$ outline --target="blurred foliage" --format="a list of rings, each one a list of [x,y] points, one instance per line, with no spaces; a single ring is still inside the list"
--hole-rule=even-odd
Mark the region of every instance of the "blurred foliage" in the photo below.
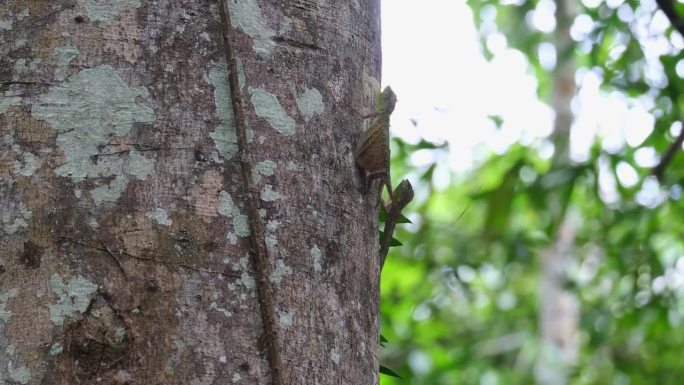
[[[623,94],[627,103],[645,105],[656,121],[650,135],[638,145],[607,148],[599,136],[586,159],[552,167],[553,158],[541,156],[537,145],[514,145],[501,155],[492,154],[466,175],[450,173],[444,163],[448,147],[424,142],[412,145],[393,138],[392,148],[393,176],[407,175],[414,183],[417,197],[405,213],[414,224],[398,226],[395,236],[404,246],[392,249],[382,274],[382,334],[386,337],[381,362],[396,371],[404,380],[381,375],[381,384],[472,384],[495,385],[535,383],[534,366],[539,354],[539,252],[553,242],[559,223],[570,218],[576,229],[572,263],[566,267],[568,288],[580,299],[579,357],[569,376],[569,384],[677,384],[684,375],[684,208],[680,202],[684,170],[684,154],[677,154],[659,183],[640,159],[646,153],[663,154],[676,138],[684,106],[684,80],[678,75],[684,68],[681,38],[671,27],[656,35],[650,27],[654,17],[662,17],[653,1],[578,1],[574,24],[590,21],[591,29],[575,36],[573,51],[557,53],[557,61],[573,60],[579,72],[593,71],[600,77],[602,92]],[[504,33],[510,45],[525,55],[539,85],[539,97],[548,103],[553,74],[539,62],[539,44],[554,44],[553,35],[536,30],[530,20],[537,7],[554,5],[549,1],[473,1],[469,2],[483,41],[483,54],[492,57],[485,42],[490,33]],[[656,58],[645,55],[645,39],[659,39],[670,48]],[[434,162],[419,169],[411,165],[411,155],[417,151],[431,151]],[[637,183],[625,183],[617,171],[622,168],[637,174]],[[436,188],[435,173],[449,174],[448,188]],[[501,117],[491,117],[500,127]]]

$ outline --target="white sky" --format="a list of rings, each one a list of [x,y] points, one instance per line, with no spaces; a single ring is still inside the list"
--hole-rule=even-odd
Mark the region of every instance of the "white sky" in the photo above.
[[[537,83],[535,78],[526,74],[527,62],[523,55],[513,50],[504,50],[489,64],[481,54],[480,45],[470,10],[463,1],[445,0],[393,0],[383,2],[382,14],[383,22],[383,83],[391,85],[399,99],[392,121],[393,133],[413,143],[421,136],[432,141],[448,140],[450,147],[450,163],[457,171],[471,166],[474,146],[487,140],[493,149],[501,151],[517,139],[525,127],[532,136],[547,135],[551,130],[552,111],[537,100],[536,91]],[[496,129],[488,115],[501,115],[505,122],[502,131]],[[411,124],[410,119],[417,120],[417,128]]]
[[[551,132],[554,111],[537,99],[537,82],[529,69],[526,58],[519,52],[507,46],[506,38],[492,23],[486,44],[496,54],[490,63],[482,55],[472,13],[463,0],[388,0],[382,2],[383,84],[390,84],[400,100],[392,117],[392,133],[414,143],[421,137],[434,141],[448,140],[450,147],[449,163],[455,171],[468,169],[484,148],[501,153],[515,141],[543,146],[543,138]],[[588,149],[595,137],[600,137],[606,150],[617,151],[625,145],[639,146],[651,131],[655,121],[649,111],[653,104],[649,99],[632,100],[618,93],[607,93],[599,88],[601,82],[600,73],[588,70],[579,70],[576,83],[581,84],[573,107],[576,117],[572,140],[573,159],[580,161],[586,159]],[[642,5],[647,17],[639,19],[639,14],[624,12],[625,21],[630,22],[637,34],[650,37],[643,45],[647,55],[653,55],[655,66],[648,75],[653,83],[662,80],[662,70],[657,67],[657,55],[683,47],[682,39],[674,34],[670,41],[661,34],[668,22],[662,14],[650,17],[655,4],[652,0],[643,0]],[[551,32],[555,26],[553,2],[543,0],[526,21],[533,27],[543,32]],[[572,31],[573,37],[580,42],[592,27],[592,20],[584,14],[575,19]],[[625,185],[634,184],[634,169],[626,164],[618,169],[619,182]],[[539,54],[550,69],[555,63],[555,50],[551,44],[540,47]],[[643,151],[640,166],[650,167],[657,161],[655,152]],[[499,131],[487,116],[500,115],[504,123]],[[608,6],[618,9],[623,5],[623,0],[608,0]],[[600,0],[583,0],[586,7],[597,7]],[[430,161],[416,156],[415,163]],[[412,126],[411,119],[417,120],[417,127]]]

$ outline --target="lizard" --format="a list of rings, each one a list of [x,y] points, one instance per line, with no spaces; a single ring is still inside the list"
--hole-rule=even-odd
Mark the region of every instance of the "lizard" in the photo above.
[[[411,183],[407,180],[403,180],[401,182],[391,196],[391,202],[384,207],[387,212],[384,229],[380,242],[380,269],[382,269],[387,256],[394,231],[402,211],[414,197],[414,192]]]
[[[380,203],[383,186],[386,187],[391,200],[393,190],[391,185],[390,168],[389,163],[390,159],[389,136],[390,116],[396,105],[397,97],[388,85],[384,89],[378,102],[379,108],[376,112],[363,117],[368,118],[375,117],[371,125],[362,135],[358,143],[354,152],[354,156],[356,164],[363,172],[365,181],[365,185],[362,191],[364,193],[370,189],[371,184],[374,179],[382,179],[379,188],[379,198],[378,203]]]

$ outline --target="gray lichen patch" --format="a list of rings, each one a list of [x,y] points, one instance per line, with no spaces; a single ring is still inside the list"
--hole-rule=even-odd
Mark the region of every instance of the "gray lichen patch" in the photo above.
[[[255,282],[253,277],[248,274],[247,272],[243,272],[241,276],[240,281],[244,287],[249,289],[254,287],[255,286]]]
[[[278,322],[280,327],[284,329],[286,329],[293,324],[293,315],[291,312],[287,311],[278,311]]]
[[[134,7],[136,8],[140,6],[140,0],[80,0],[79,2],[84,5],[89,19],[94,22],[96,26],[103,28],[112,23],[116,17],[128,7]]]
[[[5,205],[0,207],[0,223],[5,234],[10,235],[14,234],[18,231],[27,228],[29,219],[31,219],[33,215],[31,211],[27,209],[23,202],[19,202],[19,204],[15,206]]]
[[[31,176],[40,166],[42,162],[30,152],[26,151],[20,153],[23,158],[23,163],[16,159],[14,165],[14,172],[27,177]]]
[[[232,314],[229,310],[225,308],[219,307],[217,303],[214,301],[215,302],[211,302],[210,307],[215,310],[221,313],[226,317],[230,317]]]
[[[310,250],[310,256],[311,256],[314,269],[314,271],[318,272],[322,272],[321,259],[322,255],[321,251],[317,245],[314,245]]]
[[[259,56],[268,57],[271,53],[275,45],[272,39],[275,33],[268,25],[262,14],[261,10],[256,0],[236,0],[228,2],[231,21],[237,27],[254,39],[254,44],[253,49]]]
[[[21,97],[12,95],[13,91],[9,91],[0,93],[0,114],[6,113],[7,109],[11,106],[19,105],[21,102]]]
[[[334,349],[333,348],[330,352],[330,356],[332,361],[336,364],[339,364],[340,362],[341,357],[339,353]]]
[[[114,338],[114,342],[117,344],[121,344],[123,342],[125,334],[125,328],[121,327],[120,327],[115,330]]]
[[[129,155],[128,173],[133,176],[140,180],[145,180],[150,175],[151,175],[154,169],[154,161],[147,158],[137,151],[131,151]]]
[[[220,191],[218,199],[218,213],[223,216],[229,217],[233,219],[233,225],[236,236],[246,237],[250,234],[248,218],[246,215],[241,214],[239,208],[234,203],[229,193],[225,191]]]
[[[57,63],[59,71],[58,78],[62,79],[64,75],[66,75],[69,62],[73,59],[78,56],[79,50],[73,47],[66,46],[62,47],[56,47],[54,50],[54,54],[57,59]]]
[[[8,372],[10,379],[18,383],[23,384],[28,384],[32,378],[31,371],[28,367],[22,366],[14,368],[11,361],[8,366]]]
[[[16,19],[20,21],[21,21],[30,16],[30,13],[28,9],[23,9],[22,11],[16,14]]]
[[[291,32],[293,26],[293,22],[292,18],[285,16],[281,21],[279,29],[279,34],[286,34],[290,32]]]
[[[296,100],[299,111],[303,114],[306,120],[307,120],[316,115],[322,114],[325,109],[322,96],[320,92],[316,88],[312,88],[304,91],[304,93],[300,96]]]
[[[59,297],[56,303],[49,306],[50,320],[56,325],[64,325],[64,319],[71,316],[75,313],[83,313],[88,307],[91,301],[92,295],[98,288],[98,286],[79,275],[78,277],[70,279],[67,284],[64,284],[62,278],[56,273],[51,276],[49,283],[51,290]]]
[[[13,26],[13,20],[11,19],[2,19],[4,20],[0,20],[0,30],[12,30]]]
[[[165,226],[169,226],[173,223],[172,222],[168,217],[167,213],[164,209],[160,208],[154,208],[156,209],[151,211],[147,213],[146,212],[146,217],[151,219],[160,224]]]
[[[287,136],[295,134],[295,120],[289,116],[278,100],[276,96],[269,92],[260,88],[255,88],[249,87],[249,91],[251,94],[251,101],[257,115],[267,120],[271,127],[280,133]]]
[[[253,171],[253,179],[255,184],[260,181],[261,176],[273,176],[277,167],[277,162],[269,160],[265,160],[256,164]]]
[[[269,250],[273,249],[277,246],[278,242],[277,238],[273,235],[269,235],[265,236],[265,243],[267,247]]]
[[[145,179],[151,172],[154,166],[154,161],[133,150],[127,152],[113,153],[111,139],[127,135],[135,123],[148,123],[155,120],[153,109],[136,103],[136,98],[149,96],[145,87],[130,87],[125,84],[115,69],[106,64],[98,67],[84,70],[70,77],[65,83],[51,87],[47,93],[41,96],[32,109],[33,118],[45,120],[58,132],[56,142],[64,155],[64,162],[54,170],[57,175],[69,178],[76,182],[89,178],[116,177],[112,182],[93,190],[93,198],[99,203],[106,201],[115,201],[125,189],[128,183],[127,173],[139,179]]]
[[[246,237],[250,235],[249,222],[247,215],[240,215],[236,216],[233,220],[234,229],[236,234],[241,237]]]
[[[233,111],[231,101],[231,95],[228,86],[228,72],[225,62],[221,62],[211,69],[208,76],[211,83],[214,87],[214,101],[217,114],[221,122],[215,131],[209,134],[215,144],[216,148],[225,159],[231,159],[238,151],[235,127],[233,121]]]
[[[56,343],[51,346],[51,348],[49,354],[52,355],[52,356],[61,354],[63,351],[63,347],[61,343]]]
[[[273,190],[273,187],[270,185],[265,185],[263,189],[261,191],[261,198],[263,201],[270,202],[278,200],[281,198],[281,194]]]
[[[210,13],[214,21],[220,21],[220,16],[218,8],[219,7],[215,4],[211,4],[209,7]]]
[[[267,223],[266,227],[268,231],[275,231],[280,225],[280,221],[276,220],[269,220]]]
[[[286,166],[287,170],[290,171],[301,171],[301,166],[296,163],[292,161],[289,161]]]
[[[0,321],[5,323],[9,322],[12,316],[12,312],[6,308],[7,302],[11,299],[17,297],[19,291],[15,288],[16,289],[12,289],[5,293],[0,293]]]
[[[127,186],[128,182],[127,178],[123,176],[116,176],[109,184],[100,186],[95,188],[91,191],[91,195],[95,203],[99,205],[104,202],[115,202],[121,195],[125,190]]]
[[[269,278],[272,283],[279,284],[284,276],[292,273],[292,269],[284,264],[283,260],[278,260],[275,267],[272,272]]]
[[[17,74],[26,74],[32,71],[35,72],[38,68],[38,66],[42,63],[42,59],[38,58],[33,59],[17,58],[14,63],[14,69]]]
[[[239,209],[234,203],[229,193],[225,191],[220,191],[219,194],[218,210],[219,214],[223,216],[232,217],[236,216],[240,214]]]
[[[266,225],[266,228],[268,233],[265,237],[265,242],[268,249],[273,249],[277,246],[278,242],[277,236],[273,233],[277,230],[280,225],[280,221],[276,220],[269,220]]]
[[[26,71],[27,69],[26,63],[26,59],[22,58],[20,58],[15,60],[14,69],[16,73],[22,73]]]

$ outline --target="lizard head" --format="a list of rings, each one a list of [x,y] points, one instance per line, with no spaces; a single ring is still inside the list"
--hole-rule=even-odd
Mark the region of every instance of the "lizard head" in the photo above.
[[[392,113],[395,107],[397,100],[396,94],[392,90],[390,86],[386,86],[382,92],[382,105],[385,110],[388,114]]]

